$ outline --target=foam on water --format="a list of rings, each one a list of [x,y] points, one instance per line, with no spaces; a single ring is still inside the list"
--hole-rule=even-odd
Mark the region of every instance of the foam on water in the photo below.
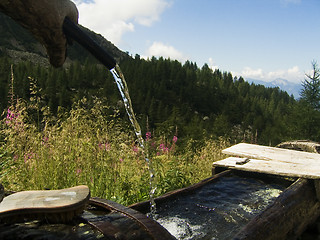
[[[204,238],[204,233],[201,232],[201,226],[199,225],[193,225],[186,219],[180,218],[176,216],[174,217],[169,217],[161,218],[157,219],[158,222],[169,231],[172,235],[178,239],[182,239],[189,240],[193,239],[196,235],[198,237],[203,236]]]

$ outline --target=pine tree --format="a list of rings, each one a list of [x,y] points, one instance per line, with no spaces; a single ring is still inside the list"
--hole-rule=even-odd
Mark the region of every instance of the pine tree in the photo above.
[[[320,110],[320,70],[316,61],[313,61],[312,64],[313,71],[312,75],[306,74],[307,80],[306,78],[302,84],[303,89],[300,94],[301,98],[301,100],[303,100],[309,104],[316,110]]]

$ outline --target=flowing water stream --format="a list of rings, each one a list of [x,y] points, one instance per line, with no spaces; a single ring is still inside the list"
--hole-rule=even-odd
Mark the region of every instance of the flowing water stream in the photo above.
[[[110,70],[114,78],[124,103],[125,108],[130,121],[132,125],[139,144],[143,151],[144,156],[148,166],[150,177],[150,190],[149,194],[150,200],[150,213],[148,214],[149,218],[150,216],[152,219],[156,212],[156,205],[154,199],[154,195],[156,188],[154,182],[154,171],[152,166],[152,162],[149,158],[149,155],[146,147],[145,146],[143,136],[142,138],[141,128],[137,120],[136,121],[135,113],[134,113],[128,88],[123,74],[120,68],[117,63],[114,68]]]

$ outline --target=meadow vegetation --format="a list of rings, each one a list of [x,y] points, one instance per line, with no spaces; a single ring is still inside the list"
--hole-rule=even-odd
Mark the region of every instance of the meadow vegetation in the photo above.
[[[102,99],[94,98],[89,100],[84,98],[75,103],[70,111],[59,109],[57,115],[52,115],[47,106],[41,106],[41,96],[37,95],[36,85],[30,85],[34,87],[31,92],[30,102],[11,96],[11,104],[4,114],[0,126],[0,142],[1,171],[0,180],[7,190],[56,189],[69,187],[82,184],[88,185],[93,196],[109,199],[126,205],[148,199],[149,195],[149,173],[142,149],[137,144],[130,125],[121,120],[118,112],[107,106]],[[145,132],[145,144],[149,154],[155,174],[156,195],[160,195],[171,190],[187,186],[211,175],[211,168],[212,162],[222,158],[221,150],[229,145],[224,139],[213,140],[208,139],[202,147],[194,151],[192,138],[183,149],[179,149],[179,135],[175,134],[169,137],[156,136],[151,132]]]

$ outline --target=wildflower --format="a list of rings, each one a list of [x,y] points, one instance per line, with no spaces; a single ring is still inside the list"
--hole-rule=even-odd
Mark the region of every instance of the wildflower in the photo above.
[[[42,140],[42,143],[45,145],[47,145],[49,138],[45,136],[44,136]]]
[[[26,163],[34,157],[34,153],[30,152],[32,153],[25,153],[24,156],[24,162]]]
[[[152,139],[151,138],[151,132],[146,132],[146,140]]]
[[[9,124],[11,120],[12,120],[16,117],[15,116],[13,112],[13,110],[12,112],[9,108],[7,111],[6,122],[6,124]]]
[[[78,175],[83,171],[79,168],[77,169],[76,170],[76,174]]]
[[[12,120],[16,119],[19,115],[20,114],[13,112],[15,111],[11,111],[9,108],[7,111],[7,114],[6,119],[8,120]]]
[[[169,151],[168,147],[164,146],[166,145],[162,143],[159,145],[159,149],[164,153],[168,152]]]
[[[123,159],[121,158],[118,160],[121,162],[123,162]]]
[[[110,151],[111,150],[111,146],[110,143],[99,143],[98,147],[99,145],[99,149],[107,151]]]
[[[6,118],[9,120],[13,119],[12,118],[11,111],[10,109],[7,110],[7,114]]]
[[[173,136],[173,141],[172,139],[173,143],[176,143],[178,139],[177,136]]]
[[[133,146],[132,150],[136,153],[138,153],[139,150],[137,146]]]
[[[160,151],[161,150],[165,149],[165,146],[162,142],[159,146]]]

